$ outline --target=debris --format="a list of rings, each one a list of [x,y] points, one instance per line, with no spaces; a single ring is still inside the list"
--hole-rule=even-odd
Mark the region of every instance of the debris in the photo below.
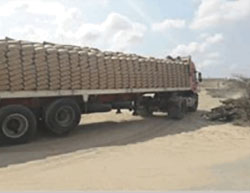
[[[222,102],[222,105],[218,107],[214,108],[209,112],[206,115],[205,113],[205,118],[206,118],[212,121],[217,121],[230,122],[238,120],[240,120],[244,122],[246,122],[250,120],[250,99],[248,98],[240,98],[238,99],[228,99],[224,101],[220,101]]]
[[[230,80],[230,84],[229,88],[233,89],[234,88],[242,89],[244,91],[244,95],[242,97],[235,99],[228,99],[223,101],[219,101],[223,104],[221,106],[214,108],[209,112],[204,115],[206,119],[208,119],[212,121],[217,121],[230,122],[234,121],[249,122],[250,120],[250,79],[242,76],[240,75],[235,75],[235,79]],[[221,92],[223,92],[222,89]]]

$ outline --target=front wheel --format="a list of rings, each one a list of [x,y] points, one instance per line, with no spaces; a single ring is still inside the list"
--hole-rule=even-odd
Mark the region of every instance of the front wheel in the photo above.
[[[46,128],[52,133],[59,136],[67,134],[71,131],[78,126],[81,117],[81,113],[79,105],[73,100],[69,99],[58,99],[50,104],[46,109],[45,112],[44,120]]]
[[[191,112],[196,112],[198,108],[199,101],[199,97],[198,94],[194,93],[196,94],[192,94],[192,96],[191,96],[194,101],[193,105],[189,107],[188,106],[188,111]]]
[[[18,144],[27,142],[33,138],[36,132],[37,128],[37,123],[36,118],[32,111],[28,108],[24,106],[20,105],[7,105],[9,106],[2,107],[0,110],[0,142],[6,144]]]

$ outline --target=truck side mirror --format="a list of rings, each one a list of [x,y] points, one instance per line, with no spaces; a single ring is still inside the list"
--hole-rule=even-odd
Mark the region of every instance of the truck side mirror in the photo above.
[[[198,74],[198,81],[201,82],[202,82],[203,78],[202,80],[202,73],[200,71]]]

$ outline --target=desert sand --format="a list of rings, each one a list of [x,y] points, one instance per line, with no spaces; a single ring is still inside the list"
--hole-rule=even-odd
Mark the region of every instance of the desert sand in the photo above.
[[[127,190],[132,191],[143,191],[152,190],[156,191],[179,190],[250,190],[250,186],[248,182],[250,178],[250,127],[236,126],[230,123],[209,122],[200,117],[204,112],[220,104],[218,98],[213,98],[203,89],[200,94],[200,104],[198,112],[188,114],[181,122],[168,119],[166,115],[159,113],[150,118],[132,117],[131,112],[125,111],[117,116],[116,112],[91,114],[82,116],[82,124],[69,137],[57,138],[41,133],[33,143],[16,146],[0,147],[0,191],[25,191],[38,190],[42,191],[79,190],[86,191],[90,190],[117,191]]]

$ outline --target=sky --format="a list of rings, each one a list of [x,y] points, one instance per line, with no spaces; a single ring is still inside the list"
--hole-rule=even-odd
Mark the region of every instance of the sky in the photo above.
[[[64,44],[71,44],[83,46],[95,47],[104,50],[120,51],[163,58],[169,55],[174,56],[191,56],[196,65],[198,70],[202,72],[204,77],[228,77],[236,75],[250,76],[250,62],[249,58],[250,54],[250,0],[0,0],[0,38],[10,37],[15,39],[35,41],[39,42],[43,41],[47,41]]]

